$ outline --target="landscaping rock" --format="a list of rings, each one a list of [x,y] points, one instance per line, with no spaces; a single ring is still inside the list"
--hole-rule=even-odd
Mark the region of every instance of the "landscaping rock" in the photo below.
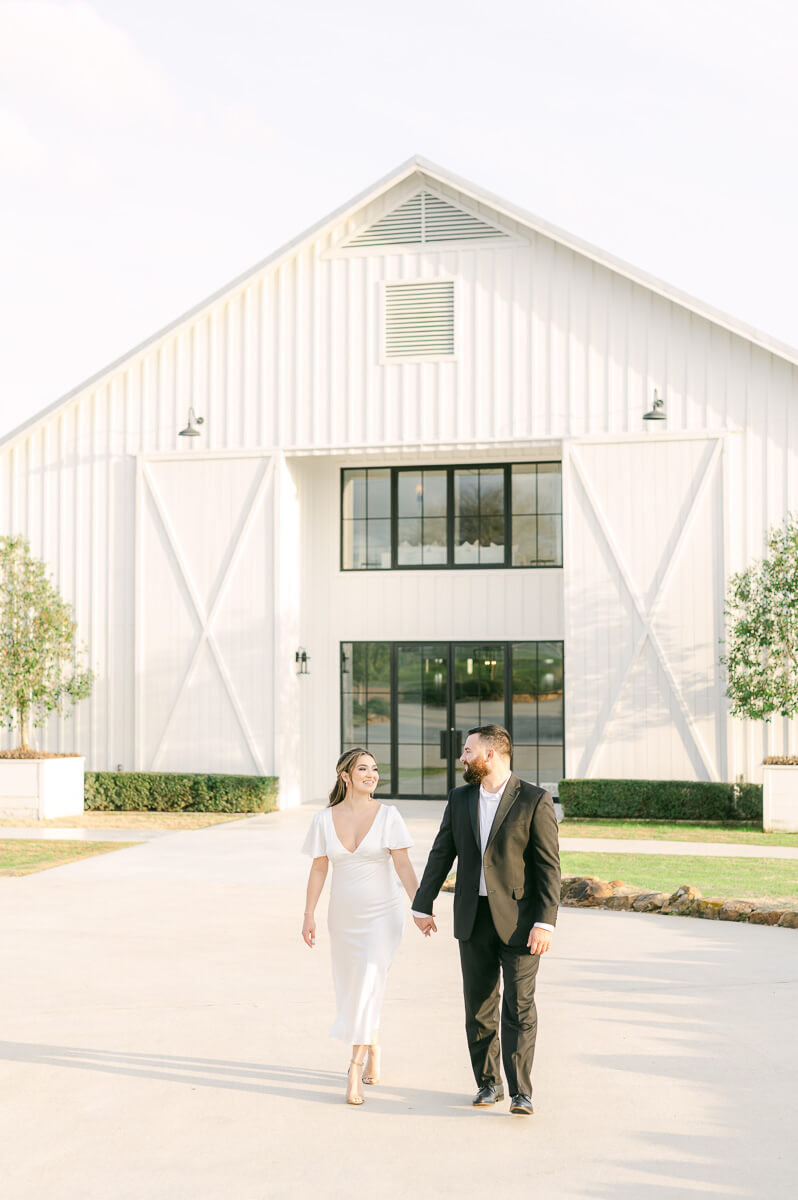
[[[620,910],[627,911],[631,909],[633,901],[642,894],[641,889],[626,885],[621,884],[614,887],[613,894],[604,901],[604,907],[613,910]]]
[[[798,929],[798,910],[778,908],[748,900],[726,899],[719,897],[703,897],[699,889],[691,885],[683,885],[673,893],[645,891],[617,880],[606,882],[595,876],[581,876],[567,875],[562,878],[561,904],[582,907],[603,907],[610,910],[650,913],[659,912],[712,920],[739,921]]]
[[[728,899],[723,902],[719,915],[719,920],[730,921],[748,921],[751,913],[755,909],[756,905],[751,901]]]
[[[694,903],[703,897],[701,891],[691,885],[681,885],[669,898],[666,905],[661,909],[664,914],[689,915]]]
[[[561,883],[561,900],[564,904],[574,886],[588,882],[600,882],[597,877],[586,877],[575,875],[567,875],[562,878]]]
[[[643,892],[633,901],[631,906],[633,911],[648,913],[661,911],[663,906],[669,901],[669,894],[662,892]]]
[[[765,925],[778,925],[785,912],[784,909],[771,908],[764,906],[754,908],[749,917],[749,923]]]
[[[599,906],[613,894],[613,889],[608,883],[595,879],[584,878],[578,880],[569,888],[564,903],[568,905],[583,906]]]

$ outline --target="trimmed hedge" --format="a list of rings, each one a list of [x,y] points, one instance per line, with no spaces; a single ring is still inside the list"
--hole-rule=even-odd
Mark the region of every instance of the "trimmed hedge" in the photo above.
[[[559,782],[559,799],[567,818],[606,818],[636,820],[743,821],[762,822],[762,785],[750,783],[740,784],[688,781],[612,779],[566,779]]]
[[[254,776],[134,772],[86,772],[84,792],[86,810],[116,810],[235,812],[268,812],[277,808],[278,778]]]

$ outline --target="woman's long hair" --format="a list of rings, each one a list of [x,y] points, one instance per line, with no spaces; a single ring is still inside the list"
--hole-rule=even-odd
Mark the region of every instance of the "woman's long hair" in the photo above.
[[[374,757],[366,748],[358,747],[343,752],[336,763],[336,780],[329,796],[329,806],[333,806],[339,803],[345,798],[347,786],[342,777],[344,772],[351,774],[359,757],[363,755]]]

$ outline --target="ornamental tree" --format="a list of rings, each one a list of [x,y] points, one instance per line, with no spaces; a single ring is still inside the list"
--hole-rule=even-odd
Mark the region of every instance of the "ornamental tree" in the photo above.
[[[731,715],[769,722],[774,713],[789,719],[798,713],[798,517],[797,513],[788,515],[783,526],[771,528],[768,537],[768,552],[762,560],[753,562],[745,571],[732,576],[729,582],[725,608],[727,622],[726,653],[720,660],[726,666],[728,677],[727,695],[731,702]]]
[[[45,564],[33,557],[28,541],[19,535],[0,537],[0,722],[19,728],[20,749],[28,748],[29,725],[42,726],[51,714],[63,712],[67,702],[74,704],[89,696],[94,680],[93,672],[79,663],[86,647],[78,647],[72,609],[60,596],[47,574]]]

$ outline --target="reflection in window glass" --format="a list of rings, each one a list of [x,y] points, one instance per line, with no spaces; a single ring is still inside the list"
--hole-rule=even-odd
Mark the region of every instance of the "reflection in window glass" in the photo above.
[[[344,569],[391,569],[390,493],[391,475],[390,468],[362,468],[343,470],[342,523],[342,560]]]
[[[505,664],[504,645],[500,643],[480,645],[469,643],[454,647],[455,696],[454,725],[465,734],[468,729],[490,723],[505,725],[505,707],[504,696]]]
[[[360,745],[375,755],[380,773],[380,782],[376,792],[389,795],[391,787],[391,756],[390,741],[391,719],[390,666],[390,642],[355,643],[341,644],[342,750]]]
[[[539,642],[535,643],[514,643],[512,649],[512,729],[514,744],[513,768],[520,777],[543,786],[555,784],[563,777],[564,768],[563,646],[561,642]]]
[[[454,561],[458,564],[504,563],[504,467],[491,468],[454,469],[455,532]]]
[[[397,562],[399,566],[445,565],[447,561],[447,544],[446,515],[447,511],[446,486],[447,472],[443,470],[402,470],[397,470]]]
[[[562,566],[561,463],[526,463],[512,465],[512,566]]]
[[[539,514],[562,514],[562,471],[560,463],[538,463],[537,468],[538,498],[537,510]]]
[[[447,728],[448,659],[446,646],[437,644],[423,645],[398,645],[397,652],[396,733],[398,748],[398,795],[435,796],[445,795],[447,790],[447,759],[441,755],[441,735]]]
[[[472,467],[355,468],[342,471],[341,539],[343,568],[348,570],[429,567],[562,567],[562,493],[561,462],[541,462]],[[505,513],[505,496],[511,511]]]

